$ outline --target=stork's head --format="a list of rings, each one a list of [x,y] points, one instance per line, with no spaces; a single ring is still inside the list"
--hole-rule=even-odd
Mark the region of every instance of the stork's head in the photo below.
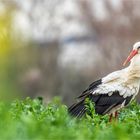
[[[123,64],[124,66],[129,62],[133,59],[132,58],[138,54],[140,54],[140,42],[136,42],[133,46],[133,49]]]

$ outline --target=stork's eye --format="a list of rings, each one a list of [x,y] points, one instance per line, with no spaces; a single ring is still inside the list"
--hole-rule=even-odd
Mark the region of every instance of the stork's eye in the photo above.
[[[140,46],[138,46],[138,49],[140,49]]]

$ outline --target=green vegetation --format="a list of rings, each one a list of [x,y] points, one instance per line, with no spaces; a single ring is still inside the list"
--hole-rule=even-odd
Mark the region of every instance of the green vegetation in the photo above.
[[[140,106],[137,102],[132,102],[130,106],[120,112],[119,119],[118,121],[113,121],[112,123],[108,122],[108,116],[100,116],[94,113],[93,105],[90,102],[88,108],[90,115],[88,113],[85,118],[80,119],[74,118],[69,115],[67,111],[67,107],[61,104],[61,101],[56,97],[52,102],[47,105],[43,104],[42,98],[38,98],[33,100],[29,98],[24,99],[26,100],[20,101],[22,100],[17,100],[11,103],[0,103],[0,116],[1,120],[0,125],[0,139],[5,140],[46,140],[69,140],[73,139],[80,140],[89,140],[87,139],[96,140],[129,140],[133,139],[135,140],[140,138]]]

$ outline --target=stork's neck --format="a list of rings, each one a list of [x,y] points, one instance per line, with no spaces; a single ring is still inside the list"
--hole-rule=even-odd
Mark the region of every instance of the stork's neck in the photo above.
[[[129,74],[134,76],[135,77],[140,78],[140,54],[136,54],[138,55],[135,55],[132,59],[130,64],[127,69],[128,69],[128,72]]]
[[[133,57],[129,66],[131,69],[139,68],[140,68],[140,54],[138,54]],[[140,70],[140,69],[139,69],[139,70]]]

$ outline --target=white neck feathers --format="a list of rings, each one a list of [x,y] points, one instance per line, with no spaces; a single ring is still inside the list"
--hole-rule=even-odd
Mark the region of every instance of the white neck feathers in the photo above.
[[[132,58],[134,59],[132,59],[130,64],[127,68],[127,72],[129,77],[134,78],[139,78],[140,80],[140,54],[137,54],[137,55]]]
[[[129,67],[136,68],[134,67],[138,68],[139,67],[140,69],[140,54],[136,54],[138,55],[135,55],[132,59],[130,64]]]

